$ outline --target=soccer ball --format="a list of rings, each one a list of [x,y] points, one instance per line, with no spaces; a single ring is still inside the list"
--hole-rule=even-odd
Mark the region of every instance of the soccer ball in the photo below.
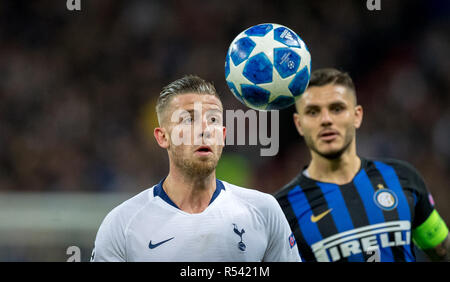
[[[225,64],[225,78],[229,88],[237,99],[249,107],[258,110],[278,110],[286,108],[294,104],[296,100],[305,90],[309,82],[311,70],[311,56],[303,40],[292,30],[280,24],[266,23],[253,26],[240,33],[232,42],[227,52]]]

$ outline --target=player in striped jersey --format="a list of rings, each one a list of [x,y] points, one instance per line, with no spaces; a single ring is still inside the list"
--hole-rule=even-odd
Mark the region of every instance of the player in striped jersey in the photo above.
[[[334,69],[321,69],[312,73],[310,83],[307,90],[297,102],[294,122],[299,133],[303,136],[311,154],[311,162],[288,184],[275,194],[294,233],[302,260],[307,261],[380,261],[384,262],[401,261],[415,261],[414,244],[421,248],[434,260],[449,260],[450,252],[450,243],[447,226],[434,207],[434,203],[420,174],[408,163],[396,160],[375,160],[359,157],[356,152],[356,142],[355,135],[362,122],[363,110],[361,106],[357,105],[355,89],[351,78],[346,74]]]

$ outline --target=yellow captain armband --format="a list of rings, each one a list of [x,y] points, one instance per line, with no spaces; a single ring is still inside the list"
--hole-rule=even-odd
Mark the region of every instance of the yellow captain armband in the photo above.
[[[436,210],[433,210],[429,217],[419,226],[413,230],[412,235],[413,240],[416,245],[423,250],[433,248],[440,244],[447,236],[449,232],[448,228],[445,223]]]

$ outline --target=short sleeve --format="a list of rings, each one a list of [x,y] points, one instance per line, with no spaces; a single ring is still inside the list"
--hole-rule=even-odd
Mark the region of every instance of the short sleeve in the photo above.
[[[408,188],[413,189],[415,200],[414,213],[414,217],[412,221],[412,236],[414,243],[422,249],[427,249],[435,247],[443,241],[448,236],[448,229],[445,223],[439,215],[435,208],[435,204],[432,196],[426,186],[424,179],[416,169],[412,166],[410,164],[404,163],[404,169],[407,169],[404,173],[407,177],[409,183]]]
[[[404,190],[409,190],[414,198],[413,207],[414,215],[411,219],[412,229],[413,229],[422,224],[430,215],[434,208],[434,203],[423,178],[417,169],[409,163],[404,161],[396,160],[389,159],[384,161],[393,166],[397,173],[402,185]]]
[[[92,253],[91,262],[122,262],[126,261],[125,248],[126,241],[125,240],[125,234],[123,226],[114,209],[112,212],[107,215],[98,230],[93,251]]]
[[[427,188],[424,180],[420,173],[412,166],[408,164],[407,169],[409,170],[410,180],[412,185],[410,185],[414,188],[415,202],[414,213],[414,217],[412,223],[412,229],[416,228],[424,222],[430,215],[434,209],[434,202],[432,197]]]
[[[269,206],[267,218],[268,220],[269,241],[263,261],[270,262],[301,262],[296,242],[287,220],[281,208],[276,200],[272,195],[268,195],[269,201]]]

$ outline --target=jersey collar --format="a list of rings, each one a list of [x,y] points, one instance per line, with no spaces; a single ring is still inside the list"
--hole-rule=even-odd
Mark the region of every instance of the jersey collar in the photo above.
[[[158,196],[167,203],[172,206],[178,209],[181,209],[172,201],[164,190],[162,186],[166,178],[165,176],[155,187],[153,192],[154,196],[154,197]],[[209,205],[217,198],[221,191],[221,190],[225,190],[225,187],[221,180],[216,179],[216,188],[213,194],[210,202]]]
[[[315,182],[324,183],[329,183],[327,182],[323,182],[310,178],[310,176],[307,170],[309,165],[309,164],[305,166],[304,166],[302,171],[297,175],[297,179],[300,181],[302,179],[304,179],[310,182],[312,182],[317,183]],[[349,183],[343,185],[346,185],[353,182],[354,179],[367,167],[368,161],[367,159],[363,157],[359,157],[361,161],[360,167],[358,171]]]

